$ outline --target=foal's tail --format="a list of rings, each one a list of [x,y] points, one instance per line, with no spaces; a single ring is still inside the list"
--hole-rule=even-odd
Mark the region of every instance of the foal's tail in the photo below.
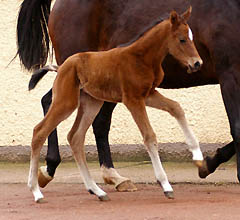
[[[28,89],[29,91],[33,89],[34,89],[37,84],[43,77],[48,71],[53,71],[57,72],[58,68],[58,66],[54,65],[49,65],[47,66],[46,66],[42,68],[37,70],[33,73],[31,78],[29,82]]]

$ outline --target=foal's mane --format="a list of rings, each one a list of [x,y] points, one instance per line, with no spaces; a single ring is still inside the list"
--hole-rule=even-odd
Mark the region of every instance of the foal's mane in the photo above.
[[[151,23],[144,28],[143,31],[142,31],[132,39],[129,42],[121,44],[118,46],[117,46],[118,48],[121,47],[129,46],[130,45],[142,37],[155,26],[165,20],[168,19],[169,15],[170,14],[165,13],[167,14],[162,15],[164,16],[159,17]]]

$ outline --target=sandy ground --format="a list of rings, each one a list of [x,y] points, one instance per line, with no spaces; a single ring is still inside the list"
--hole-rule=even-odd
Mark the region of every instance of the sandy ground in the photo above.
[[[158,185],[153,185],[137,184],[139,191],[132,193],[121,193],[115,192],[111,187],[103,187],[111,196],[111,201],[105,202],[101,202],[93,196],[88,194],[81,186],[70,184],[55,184],[51,186],[46,190],[45,194],[48,198],[48,202],[43,204],[35,204],[32,199],[30,193],[26,190],[26,186],[21,184],[7,185],[0,184],[1,190],[5,190],[1,195],[0,209],[1,211],[0,219],[19,220],[45,219],[46,220],[64,220],[68,219],[75,220],[97,220],[101,219],[108,220],[195,220],[203,219],[214,220],[224,220],[228,219],[235,220],[239,220],[239,204],[240,200],[239,193],[239,186],[235,185],[213,186],[215,185],[200,185],[178,184],[174,186],[176,199],[170,201],[164,197]]]
[[[0,193],[1,197],[0,202],[0,220],[26,220],[39,219],[52,220],[56,219],[61,220],[69,219],[73,220],[77,219],[90,220],[98,219],[134,220],[194,220],[205,219],[214,220],[239,219],[239,209],[240,195],[239,186],[236,181],[235,164],[229,163],[223,166],[205,180],[200,180],[197,176],[196,168],[191,163],[163,163],[175,193],[175,200],[169,200],[165,198],[160,187],[155,182],[153,175],[152,168],[149,164],[129,163],[118,163],[117,166],[120,173],[131,178],[137,184],[138,192],[124,193],[116,192],[113,186],[106,186],[101,182],[98,164],[90,163],[89,165],[93,178],[99,183],[101,188],[107,192],[111,200],[107,202],[101,202],[94,196],[89,194],[85,189],[82,183],[76,167],[71,164],[67,163],[61,165],[61,169],[57,171],[55,180],[42,190],[44,194],[46,203],[41,204],[37,204],[33,201],[33,197],[26,186],[28,164],[6,164],[0,163]]]
[[[30,145],[33,127],[42,119],[42,111],[40,103],[41,98],[51,87],[55,74],[50,74],[43,79],[34,91],[28,93],[27,88],[28,82],[31,74],[21,69],[18,57],[9,65],[10,60],[16,55],[16,24],[19,6],[22,1],[10,0],[0,0],[0,70],[0,80],[1,84],[0,89],[0,146],[22,145],[26,147]],[[222,101],[219,86],[208,86],[176,90],[160,90],[164,95],[177,101],[180,102],[185,111],[190,124],[199,139],[201,143],[224,143],[230,141],[229,127],[224,107]],[[113,116],[112,125],[110,135],[110,144],[133,144],[142,143],[142,139],[139,132],[130,115],[124,106],[120,104],[116,109]],[[157,135],[159,143],[167,143],[184,142],[184,138],[180,129],[175,120],[166,113],[155,110],[148,109],[150,120]],[[69,120],[65,121],[59,128],[59,142],[62,146],[67,144],[66,137],[72,123],[73,117]],[[91,129],[87,133],[86,144],[96,144]]]

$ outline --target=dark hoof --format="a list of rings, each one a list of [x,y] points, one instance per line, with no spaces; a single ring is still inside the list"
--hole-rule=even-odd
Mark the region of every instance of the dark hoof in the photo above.
[[[174,195],[173,191],[167,191],[163,193],[165,194],[164,195],[169,199],[174,199]]]
[[[137,187],[129,180],[126,180],[128,181],[125,181],[116,186],[117,191],[122,192],[132,192],[137,191]]]
[[[47,201],[43,198],[42,198],[38,200],[37,199],[36,203],[41,204],[47,203]]]
[[[89,192],[89,193],[93,195],[95,195],[95,194],[91,189],[87,191]]]
[[[200,167],[198,167],[198,171],[200,179],[201,178],[206,178],[210,173],[208,169],[207,163],[206,160],[204,160],[202,166]]]
[[[106,196],[100,196],[98,197],[100,201],[109,201],[111,199],[107,196],[109,195],[104,195]]]

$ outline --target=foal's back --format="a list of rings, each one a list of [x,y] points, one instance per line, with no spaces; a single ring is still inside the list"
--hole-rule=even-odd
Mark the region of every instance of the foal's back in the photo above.
[[[138,57],[131,53],[127,46],[124,48],[115,48],[108,51],[96,52],[89,52],[79,53],[72,56],[67,59],[64,63],[64,72],[66,67],[70,69],[67,71],[76,71],[77,76],[80,81],[80,88],[83,88],[84,91],[94,97],[101,100],[113,102],[122,102],[122,98],[124,94],[128,94],[128,96],[141,96],[146,93],[151,89],[153,82],[154,78],[154,74],[149,71],[148,72],[150,75],[143,74],[144,70],[144,67]],[[63,68],[63,67],[59,68],[59,74]]]

